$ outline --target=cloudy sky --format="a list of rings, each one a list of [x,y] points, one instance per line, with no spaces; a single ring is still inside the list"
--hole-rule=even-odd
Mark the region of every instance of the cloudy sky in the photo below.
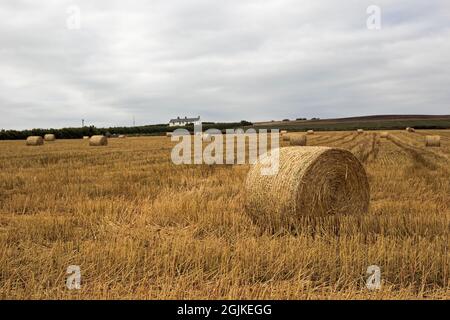
[[[318,0],[314,1],[288,0],[149,0],[105,1],[75,0],[1,0],[0,8],[0,128],[16,128],[80,126],[82,117],[88,125],[105,126],[131,125],[134,115],[137,124],[164,123],[176,116],[201,116],[204,121],[265,120],[304,117],[336,117],[375,114],[450,114],[450,0],[370,0]],[[377,4],[381,9],[381,30],[367,29],[367,7]],[[77,7],[80,13],[80,28],[76,28]]]

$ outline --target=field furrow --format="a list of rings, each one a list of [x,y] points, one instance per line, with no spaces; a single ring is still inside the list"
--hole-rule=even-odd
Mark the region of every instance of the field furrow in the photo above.
[[[40,147],[26,147],[22,141],[0,141],[0,298],[17,299],[219,299],[223,299],[391,298],[410,299],[433,298],[446,299],[450,298],[449,285],[448,233],[450,217],[449,144],[450,131],[417,130],[415,134],[392,130],[388,139],[380,138],[379,132],[319,132],[308,136],[308,145],[337,147],[349,150],[363,163],[370,184],[371,198],[369,211],[361,216],[342,215],[299,220],[298,234],[273,234],[260,230],[247,215],[244,185],[250,165],[174,165],[171,160],[171,152],[175,143],[164,137],[141,137],[110,140],[107,147],[90,147],[83,140],[58,140]],[[76,293],[65,288],[66,269],[68,265],[79,265],[83,276],[82,289]],[[372,293],[365,288],[366,270],[371,264],[381,267],[383,285],[381,290]],[[440,148],[426,148],[423,144],[424,134],[441,134],[443,143]],[[290,143],[281,141],[282,148]]]

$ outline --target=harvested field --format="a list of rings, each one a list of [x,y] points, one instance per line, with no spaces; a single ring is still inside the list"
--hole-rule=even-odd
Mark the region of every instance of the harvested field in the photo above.
[[[388,139],[380,139],[379,132],[365,130],[365,135],[354,131],[318,132],[308,137],[308,145],[344,148],[352,152],[362,163],[367,173],[371,199],[367,214],[306,218],[298,222],[297,234],[265,232],[256,226],[245,210],[245,181],[250,165],[173,165],[169,154],[175,144],[166,137],[128,137],[124,139],[110,139],[107,146],[97,148],[89,147],[86,141],[60,139],[37,148],[27,147],[23,141],[0,141],[0,299],[219,299],[309,299],[314,298],[363,299],[450,299],[449,271],[450,171],[450,130],[416,130],[413,134],[404,130],[389,131]],[[68,290],[65,285],[66,270],[69,265],[80,265],[82,281],[81,290]],[[366,271],[371,264],[381,268],[382,288],[371,292],[365,287]],[[425,135],[441,135],[441,147],[425,148]],[[289,141],[281,141],[281,147],[289,146]]]

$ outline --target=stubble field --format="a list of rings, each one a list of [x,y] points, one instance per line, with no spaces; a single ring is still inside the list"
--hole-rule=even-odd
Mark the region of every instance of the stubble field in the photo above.
[[[0,141],[0,299],[322,299],[377,299],[450,298],[449,267],[450,191],[450,130],[420,131],[413,133],[391,130],[389,139],[380,138],[379,132],[322,132],[308,137],[308,145],[334,146],[349,149],[362,161],[369,177],[371,192],[370,210],[366,215],[322,218],[303,222],[299,234],[269,234],[258,229],[246,215],[244,184],[249,165],[173,165],[169,154],[174,144],[167,137],[141,137],[110,140],[107,147],[89,147],[87,140],[58,140],[39,147],[26,147],[24,141]],[[82,279],[81,290],[67,290],[66,285],[66,270],[69,265],[80,265]],[[366,270],[372,264],[381,268],[382,288],[371,291],[366,288]],[[431,133],[441,135],[441,148],[424,148],[424,136]]]

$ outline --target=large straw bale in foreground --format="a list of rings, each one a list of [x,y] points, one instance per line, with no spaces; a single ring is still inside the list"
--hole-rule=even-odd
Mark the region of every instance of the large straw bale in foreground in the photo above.
[[[44,144],[44,141],[42,137],[40,136],[28,136],[26,140],[26,145],[29,146],[39,146]]]
[[[290,137],[290,145],[293,146],[306,146],[307,142],[307,138],[306,135],[301,135],[299,136],[294,136]]]
[[[44,140],[47,141],[55,141],[56,139],[55,135],[53,134],[45,134],[44,136]]]
[[[95,135],[90,138],[89,143],[90,146],[105,146],[108,144],[108,140],[105,136],[101,135]]]
[[[252,167],[247,176],[245,185],[246,191],[246,210],[255,223],[264,229],[275,231],[280,230],[290,230],[296,227],[302,217],[317,217],[341,214],[361,214],[366,213],[368,209],[370,196],[368,180],[364,168],[355,156],[347,150],[325,147],[289,147],[280,149],[279,170],[275,175],[261,176],[261,168],[265,166],[259,162]]]
[[[290,141],[290,135],[286,134],[285,134],[280,137],[282,137],[282,141]]]
[[[440,147],[440,136],[434,135],[429,135],[425,137],[426,145],[428,147]]]

